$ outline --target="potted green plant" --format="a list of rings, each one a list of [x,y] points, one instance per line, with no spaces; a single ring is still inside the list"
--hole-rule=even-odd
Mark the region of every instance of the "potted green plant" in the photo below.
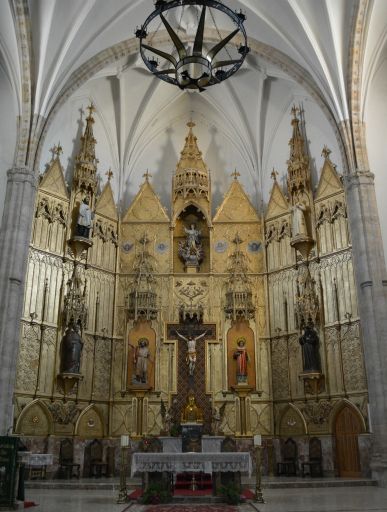
[[[169,502],[171,498],[171,494],[169,489],[162,485],[158,483],[149,484],[142,497],[142,503],[147,504],[157,504]]]
[[[236,485],[232,483],[229,484],[221,487],[220,489],[220,493],[223,497],[226,502],[226,503],[234,505],[238,504],[242,501],[241,498],[239,486]]]

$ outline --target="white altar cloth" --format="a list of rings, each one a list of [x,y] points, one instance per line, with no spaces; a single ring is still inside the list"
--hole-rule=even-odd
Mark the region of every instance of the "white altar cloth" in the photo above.
[[[46,454],[26,452],[25,453],[21,455],[21,461],[26,464],[30,466],[39,466],[37,467],[52,465],[53,463],[53,454]]]
[[[246,452],[211,452],[165,453],[141,453],[137,452],[132,455],[131,476],[138,472],[169,472],[173,473],[190,472],[203,472],[207,473],[220,472],[241,472],[248,473],[251,477],[252,467],[250,453]]]

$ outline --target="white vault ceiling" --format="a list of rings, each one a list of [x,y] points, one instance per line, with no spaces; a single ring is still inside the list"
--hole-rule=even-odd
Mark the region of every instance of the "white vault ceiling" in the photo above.
[[[251,47],[260,48],[260,43],[273,47],[273,58],[267,59],[258,52],[251,52],[241,69],[230,79],[203,92],[184,92],[151,76],[140,59],[137,51],[105,64],[63,103],[51,119],[40,152],[39,170],[43,171],[51,156],[49,149],[60,140],[64,150],[62,161],[68,178],[72,168],[88,102],[93,99],[97,108],[95,130],[102,185],[106,178],[105,173],[110,166],[115,174],[112,183],[119,207],[124,210],[137,191],[146,168],[153,174],[153,183],[164,204],[168,207],[171,179],[187,130],[185,125],[191,118],[196,124],[195,131],[205,160],[212,172],[215,207],[231,181],[229,175],[236,168],[241,174],[241,181],[257,207],[267,202],[271,184],[270,176],[273,166],[284,176],[290,135],[290,109],[293,103],[303,105],[315,181],[322,163],[321,150],[325,143],[332,149],[332,159],[343,169],[339,144],[326,112],[338,122],[349,117],[348,76],[350,49],[357,0],[224,0],[225,4],[236,10],[242,9],[248,18],[245,24]],[[153,0],[29,0],[27,4],[31,30],[33,65],[31,72],[34,112],[43,117],[48,117],[74,76],[94,62],[99,53],[133,37],[136,26],[140,26],[153,9]],[[374,0],[371,4],[365,48],[362,87],[362,109],[372,135],[367,141],[371,163],[380,185],[384,184],[383,164],[380,159],[387,156],[378,144],[382,134],[380,130],[387,117],[387,102],[378,110],[378,97],[382,98],[387,85],[386,45],[387,1]],[[12,166],[17,136],[17,117],[20,113],[23,68],[18,49],[15,24],[16,0],[4,0],[0,5],[0,109],[2,116],[0,127],[0,205],[5,185],[5,171]],[[292,72],[300,67],[304,83],[297,83]],[[277,65],[275,55],[279,55],[284,65]]]

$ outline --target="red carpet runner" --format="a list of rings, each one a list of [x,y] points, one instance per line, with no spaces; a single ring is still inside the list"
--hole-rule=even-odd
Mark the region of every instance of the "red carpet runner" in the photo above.
[[[226,505],[188,505],[178,504],[176,505],[153,505],[146,508],[144,512],[237,512],[237,509],[235,507]]]

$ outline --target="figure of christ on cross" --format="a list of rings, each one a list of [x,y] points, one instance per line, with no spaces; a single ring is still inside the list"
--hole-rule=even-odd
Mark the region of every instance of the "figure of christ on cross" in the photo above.
[[[186,360],[188,365],[189,373],[190,376],[193,376],[195,368],[196,362],[196,342],[207,334],[207,331],[205,331],[201,334],[195,337],[189,335],[188,338],[184,336],[176,330],[175,332],[178,337],[187,343],[187,356]]]

